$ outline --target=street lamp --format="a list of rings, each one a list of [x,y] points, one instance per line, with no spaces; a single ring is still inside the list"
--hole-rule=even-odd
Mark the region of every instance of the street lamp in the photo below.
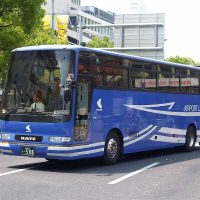
[[[78,29],[79,33],[78,44],[81,45],[82,43],[83,29],[86,29],[85,25],[82,26],[81,20],[79,20],[79,28]]]
[[[52,0],[52,29],[54,29],[54,0]]]

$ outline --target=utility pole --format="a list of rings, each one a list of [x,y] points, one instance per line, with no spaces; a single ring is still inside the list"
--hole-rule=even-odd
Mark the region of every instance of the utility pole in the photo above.
[[[54,5],[54,0],[52,0],[52,29],[54,29],[54,18],[55,12],[54,14],[55,10]]]
[[[78,36],[78,45],[81,45],[82,41],[82,34],[83,36],[82,29],[82,24],[80,19],[79,22],[79,26],[78,31],[79,35]]]

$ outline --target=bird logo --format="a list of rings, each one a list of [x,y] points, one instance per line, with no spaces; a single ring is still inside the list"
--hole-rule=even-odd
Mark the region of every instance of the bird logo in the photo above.
[[[26,128],[26,132],[30,133],[31,131],[30,125],[27,125]]]

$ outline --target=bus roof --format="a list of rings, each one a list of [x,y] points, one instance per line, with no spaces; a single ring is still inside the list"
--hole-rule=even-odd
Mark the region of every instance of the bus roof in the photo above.
[[[36,45],[34,46],[29,46],[17,48],[13,50],[12,51],[12,52],[25,51],[30,51],[45,50],[58,50],[67,49],[71,48],[69,47],[74,45],[37,45]]]
[[[35,46],[30,46],[17,48],[11,51],[14,52],[25,51],[29,51],[48,50],[64,50],[68,49],[75,50],[83,50],[91,52],[102,53],[109,55],[111,55],[125,58],[129,59],[133,59],[137,61],[148,62],[154,64],[172,65],[175,67],[181,67],[185,68],[194,69],[200,70],[200,67],[188,65],[176,63],[160,60],[153,59],[149,58],[141,57],[133,55],[125,54],[117,52],[105,50],[98,48],[90,48],[77,45],[37,45]]]

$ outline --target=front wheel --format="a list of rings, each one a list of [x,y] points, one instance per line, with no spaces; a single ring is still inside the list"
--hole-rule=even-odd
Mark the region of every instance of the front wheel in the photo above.
[[[51,162],[55,162],[60,160],[57,159],[46,158],[45,157],[46,161]]]
[[[189,126],[186,133],[185,148],[186,151],[190,151],[194,150],[195,146],[196,138],[196,132],[194,128],[195,127]]]
[[[109,164],[108,165],[116,163],[119,159],[121,150],[121,146],[120,141],[118,134],[117,134],[114,132],[110,132],[106,140],[104,150],[104,157],[103,157],[105,164]]]

